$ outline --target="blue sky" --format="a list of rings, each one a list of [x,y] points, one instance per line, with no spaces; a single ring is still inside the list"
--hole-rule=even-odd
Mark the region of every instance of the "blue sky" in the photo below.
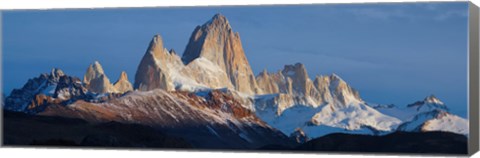
[[[181,55],[195,26],[203,24],[216,13],[225,14],[234,30],[240,34],[245,52],[255,74],[264,69],[275,71],[282,69],[284,64],[304,63],[311,77],[336,73],[359,91],[364,100],[376,103],[394,104],[401,106],[420,100],[431,94],[436,95],[450,107],[453,113],[467,117],[467,35],[468,4],[464,2],[448,3],[358,4],[326,5],[206,7],[143,8],[131,9],[99,9],[7,11],[3,12],[3,89],[7,95],[14,88],[20,88],[29,79],[49,71],[54,67],[60,68],[68,74],[82,78],[89,64],[96,60],[102,64],[108,76],[113,83],[123,70],[127,71],[130,81],[133,82],[135,71],[153,35],[158,34],[162,35],[166,47],[175,49]]]

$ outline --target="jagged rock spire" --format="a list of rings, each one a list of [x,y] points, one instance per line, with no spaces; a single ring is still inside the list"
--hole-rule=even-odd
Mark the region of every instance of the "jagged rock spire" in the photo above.
[[[108,93],[115,92],[115,90],[113,86],[108,78],[104,72],[103,68],[99,62],[97,61],[96,61],[88,67],[85,75],[84,76],[84,82],[88,90],[95,93]]]
[[[280,93],[280,87],[278,82],[281,82],[281,78],[282,80],[283,76],[276,76],[273,74],[269,74],[265,68],[256,78],[256,83],[257,83],[259,88],[261,89],[264,94],[269,94]],[[282,74],[280,73],[279,73],[280,75]]]
[[[123,93],[134,90],[133,89],[132,84],[129,82],[127,74],[125,71],[122,71],[120,76],[118,80],[114,83],[114,87],[118,94],[119,93]]]
[[[293,93],[302,95],[306,95],[308,96],[313,87],[313,85],[310,80],[306,69],[304,65],[300,63],[296,63],[295,65],[285,65],[283,70],[282,71],[283,75],[291,79],[291,81],[288,86],[289,88],[290,93]]]
[[[102,66],[101,65],[98,61],[94,61],[94,63],[93,63],[88,67],[86,72],[84,76],[84,83],[89,84],[91,80],[101,77],[101,75],[104,75],[104,71]]]
[[[138,67],[135,75],[134,88],[139,90],[146,91],[155,89],[174,90],[174,88],[169,73],[170,70],[166,67],[168,62],[173,62],[176,55],[175,53],[171,53],[164,47],[162,37],[159,35],[155,35],[152,39]]]
[[[232,31],[232,29],[227,19],[222,14],[216,14],[213,18],[203,25],[196,27],[191,36],[188,44],[182,57],[182,61],[187,65],[196,59],[203,58],[208,60],[216,65],[226,72],[227,76],[234,87],[237,90],[244,93],[251,94],[258,92],[257,84],[249,63],[245,55],[240,38],[239,34]]]

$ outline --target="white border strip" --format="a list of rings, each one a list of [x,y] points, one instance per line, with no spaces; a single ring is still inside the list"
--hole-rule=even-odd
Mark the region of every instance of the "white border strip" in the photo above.
[[[52,9],[75,8],[133,8],[137,7],[182,6],[208,6],[253,5],[266,5],[299,4],[310,4],[315,3],[326,4],[357,3],[368,3],[391,2],[437,2],[466,1],[464,0],[424,0],[298,0],[294,1],[290,0],[241,0],[243,1],[235,0],[224,0],[220,1],[216,0],[189,0],[169,1],[147,0],[0,0],[0,10],[25,9]]]

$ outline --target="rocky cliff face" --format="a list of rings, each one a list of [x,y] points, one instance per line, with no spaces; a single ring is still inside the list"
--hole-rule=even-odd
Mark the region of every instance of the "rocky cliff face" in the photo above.
[[[182,57],[183,62],[188,65],[196,60],[196,59],[203,58],[211,62],[225,72],[229,80],[235,89],[241,92],[249,94],[254,94],[258,91],[256,81],[243,49],[239,34],[233,31],[227,19],[222,14],[216,14],[212,19],[202,26],[197,26],[191,36],[190,40]]]
[[[136,72],[135,77],[134,88],[139,90],[146,91],[155,89],[174,90],[173,84],[169,75],[169,70],[166,63],[172,63],[176,60],[170,60],[175,57],[169,53],[167,49],[163,47],[163,41],[160,35],[155,35],[151,41],[147,50],[140,63]]]
[[[243,50],[238,33],[233,32],[227,20],[223,15],[217,14],[209,21],[203,25],[196,28],[192,34],[188,45],[181,59],[174,51],[168,51],[164,48],[162,39],[159,34],[155,36],[150,44],[148,49],[138,67],[135,78],[134,88],[144,91],[156,89],[163,89],[168,91],[177,90],[184,90],[191,91],[199,89],[212,88],[230,88],[246,94],[255,94],[258,90],[256,82],[249,64]]]
[[[298,95],[313,96],[317,95],[318,91],[314,88],[313,84],[309,77],[306,69],[304,65],[300,63],[296,63],[295,65],[285,65],[284,69],[282,70],[282,74],[289,79],[286,83],[287,83],[286,87],[288,88],[287,90],[288,94]]]
[[[256,83],[257,81],[258,86],[262,91],[265,94],[273,94],[282,92],[284,93],[288,93],[284,90],[286,90],[285,84],[283,79],[284,77],[281,73],[271,74],[268,73],[267,70],[263,70],[256,78]]]
[[[329,87],[331,93],[334,100],[332,101],[337,101],[338,103],[336,104],[341,105],[346,105],[357,102],[363,102],[363,101],[360,97],[359,92],[354,89],[347,83],[337,75],[333,74],[328,77],[329,82],[327,83],[330,83],[328,87]],[[322,87],[322,85],[317,85],[317,87]]]
[[[101,64],[97,61],[96,61],[88,67],[86,72],[84,76],[84,82],[88,90],[95,93],[111,93],[116,91],[111,83],[109,79],[106,75]]]
[[[120,76],[118,80],[115,82],[113,86],[117,93],[123,93],[134,90],[131,84],[128,79],[127,73],[124,71],[122,71]]]
[[[335,74],[328,76],[317,76],[313,82],[312,82],[304,65],[300,63],[297,63],[293,65],[285,65],[283,70],[276,73],[269,73],[265,70],[256,77],[256,80],[263,94],[275,94],[279,93],[281,94],[274,97],[269,97],[274,101],[264,101],[265,97],[258,101],[258,104],[265,104],[269,102],[274,102],[278,107],[278,116],[284,110],[295,105],[302,105],[314,107],[329,104],[337,106],[343,106],[352,103],[363,102],[359,95],[358,91],[352,88],[343,80]]]
[[[169,51],[163,47],[163,42],[160,35],[156,35],[152,40],[143,58],[140,63],[136,73],[134,88],[143,91],[147,91],[155,89],[161,89],[169,91],[178,90],[194,91],[198,89],[213,88],[233,88],[233,87],[226,73],[215,64],[204,58],[199,58],[193,61],[189,65],[184,65],[179,56],[172,50]]]

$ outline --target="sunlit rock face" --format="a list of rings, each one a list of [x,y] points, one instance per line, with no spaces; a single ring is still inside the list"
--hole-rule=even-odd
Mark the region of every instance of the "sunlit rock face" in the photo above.
[[[116,92],[108,77],[106,75],[101,64],[97,61],[96,61],[88,67],[86,72],[84,76],[84,82],[88,90],[95,93],[112,93]]]
[[[160,35],[155,35],[151,41],[148,48],[141,61],[137,69],[135,76],[134,88],[139,90],[146,91],[156,89],[173,90],[174,88],[168,72],[167,63],[174,61],[171,59],[176,57],[169,53],[167,49],[163,47],[163,41]]]
[[[183,62],[188,65],[199,58],[203,58],[218,66],[222,70],[226,73],[228,79],[236,90],[248,94],[253,94],[259,92],[255,79],[249,63],[245,55],[240,38],[239,33],[233,31],[227,19],[222,14],[217,14],[209,21],[201,26],[197,26],[193,32],[182,58]]]
[[[122,71],[120,76],[118,80],[115,82],[113,86],[117,93],[123,93],[134,90],[133,89],[133,87],[131,83],[129,82],[127,74],[125,71]]]
[[[180,57],[172,50],[168,51],[163,45],[162,39],[160,35],[156,35],[152,40],[145,54],[138,67],[135,77],[134,88],[143,91],[147,91],[157,89],[161,89],[169,91],[179,90],[192,91],[204,88],[233,88],[233,86],[228,78],[227,74],[217,65],[209,60],[201,57],[194,60],[187,65],[182,62]]]

